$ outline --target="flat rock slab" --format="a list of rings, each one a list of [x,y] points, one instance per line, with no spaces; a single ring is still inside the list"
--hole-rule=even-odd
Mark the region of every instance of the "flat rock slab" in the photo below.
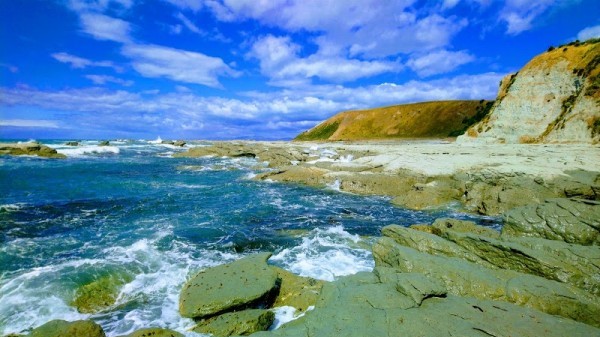
[[[101,337],[105,337],[105,334],[100,325],[92,321],[86,320],[82,320],[70,322],[62,320],[54,320],[43,324],[43,325],[32,330],[28,337]]]
[[[180,297],[179,309],[182,316],[192,318],[201,318],[213,316],[225,312],[257,306],[268,300],[279,287],[279,281],[277,273],[266,264],[272,253],[262,253],[240,259],[234,262],[201,271],[184,285]]]
[[[504,226],[502,232],[502,237],[538,237],[552,240],[556,240],[583,245],[600,245],[600,202],[585,200],[559,199],[548,199],[544,203],[516,208],[504,213]]]
[[[216,337],[226,337],[234,335],[248,335],[255,332],[262,331],[266,331],[273,323],[275,316],[273,312],[265,309],[250,309],[237,312],[228,313],[202,321],[192,331],[199,333],[211,334]]]

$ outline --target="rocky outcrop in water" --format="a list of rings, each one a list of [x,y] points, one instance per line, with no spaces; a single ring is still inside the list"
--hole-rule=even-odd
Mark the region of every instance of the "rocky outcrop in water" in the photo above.
[[[211,334],[216,337],[226,337],[236,335],[248,335],[258,331],[266,331],[273,323],[275,316],[273,312],[265,309],[249,309],[241,311],[227,313],[219,316],[200,321],[193,331],[198,333]]]
[[[36,142],[29,142],[27,143],[0,143],[0,155],[12,155],[17,156],[21,155],[36,156],[50,158],[66,158],[66,156],[57,152],[56,150],[44,145],[40,144]]]
[[[101,326],[92,321],[84,320],[69,322],[62,320],[53,320],[42,325],[32,330],[26,337],[67,337],[65,336],[74,337],[105,337],[105,334]]]

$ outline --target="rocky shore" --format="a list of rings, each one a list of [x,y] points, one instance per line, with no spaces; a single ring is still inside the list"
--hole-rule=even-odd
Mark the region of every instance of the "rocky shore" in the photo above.
[[[56,150],[49,147],[36,142],[29,142],[25,143],[0,143],[0,155],[11,155],[18,156],[22,155],[35,156],[50,158],[66,158],[66,156],[57,152]]]
[[[326,282],[300,277],[268,264],[270,253],[252,255],[231,263],[203,270],[189,279],[181,290],[179,308],[182,316],[192,318],[197,322],[194,332],[219,336],[436,336],[445,335],[480,336],[600,336],[600,174],[597,170],[600,148],[587,145],[488,145],[469,146],[439,141],[412,141],[408,142],[339,143],[227,142],[193,148],[176,156],[200,157],[205,156],[250,157],[263,162],[255,179],[326,186],[353,193],[387,195],[399,206],[417,209],[451,207],[464,211],[490,215],[503,215],[504,225],[501,232],[466,221],[442,218],[430,224],[415,224],[409,228],[393,225],[385,227],[372,248],[376,269]],[[91,321],[66,322],[52,321],[32,331],[28,336],[104,336],[102,329]],[[273,331],[265,331],[274,324],[274,308],[291,306],[299,318]],[[182,336],[176,332],[157,328],[138,331],[128,336]]]

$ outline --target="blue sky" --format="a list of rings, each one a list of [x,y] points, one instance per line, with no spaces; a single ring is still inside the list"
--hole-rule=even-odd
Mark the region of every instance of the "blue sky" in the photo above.
[[[526,62],[552,45],[600,36],[600,0],[536,0],[455,0],[433,1],[405,0],[139,0],[0,0],[0,138],[125,138],[242,139],[289,139],[339,111],[421,101],[449,99],[494,99],[501,77],[521,68]]]

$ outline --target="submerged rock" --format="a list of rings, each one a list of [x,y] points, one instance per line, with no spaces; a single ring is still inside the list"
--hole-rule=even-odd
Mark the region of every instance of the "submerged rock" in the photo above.
[[[56,150],[44,145],[42,145],[36,142],[30,142],[28,143],[21,143],[17,144],[11,143],[0,143],[0,155],[13,155],[17,156],[22,155],[33,155],[41,157],[52,158],[66,158],[66,156],[57,152]]]
[[[272,303],[280,285],[280,281],[276,271],[270,268],[266,262],[272,253],[262,253],[243,258],[234,262],[204,270],[199,273],[186,282],[180,296],[179,309],[182,317],[202,318],[216,315],[225,312],[259,306]]]
[[[105,337],[105,334],[101,326],[92,321],[86,320],[82,320],[70,322],[62,320],[54,320],[43,324],[43,325],[32,330],[28,337]]]
[[[600,326],[600,298],[572,286],[532,275],[525,274],[510,270],[497,270],[484,267],[458,258],[438,256],[419,252],[411,248],[405,247],[388,237],[383,237],[374,245],[373,250],[376,266],[391,267],[401,272],[414,273],[421,273],[444,283],[449,294],[486,299],[500,300],[536,309],[553,315],[557,315],[573,319],[591,325]]]
[[[600,245],[600,202],[585,200],[561,199],[548,199],[544,203],[516,208],[504,213],[504,226],[502,230],[502,237],[538,237],[553,240],[557,240],[584,245]]]
[[[107,140],[103,140],[105,141],[100,141],[98,145],[101,146],[109,146],[110,144],[111,143]]]
[[[64,144],[67,146],[78,146],[81,144],[77,141],[69,141]]]
[[[273,323],[275,316],[273,312],[265,309],[251,309],[241,311],[228,313],[202,321],[192,330],[199,333],[211,334],[216,337],[226,337],[234,335],[248,335],[258,331],[266,331]]]
[[[89,283],[84,285],[77,290],[75,299],[73,301],[72,305],[75,306],[80,313],[97,313],[115,304],[117,298],[121,287],[126,283],[131,281],[131,276],[124,274],[111,274],[99,278]]]
[[[121,336],[119,337],[184,337],[184,335],[178,332],[172,330],[160,328],[146,328],[148,329],[143,329],[135,331],[127,335]]]

